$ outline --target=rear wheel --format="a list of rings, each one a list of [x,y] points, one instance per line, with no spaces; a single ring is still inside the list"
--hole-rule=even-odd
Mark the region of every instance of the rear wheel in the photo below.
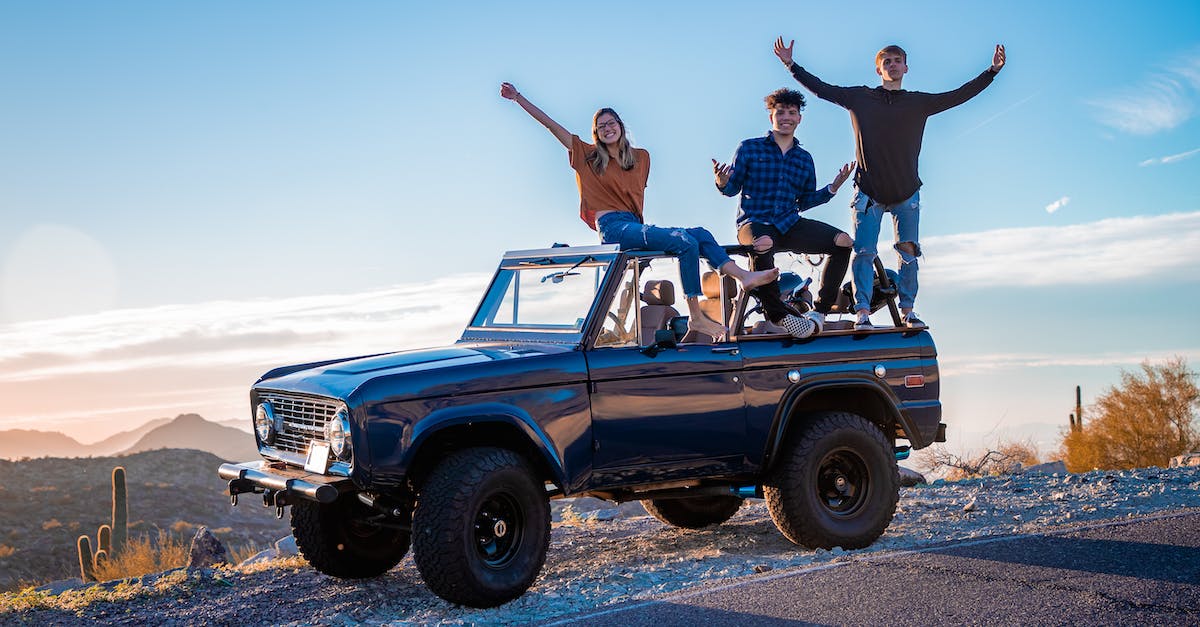
[[[899,494],[898,467],[891,447],[879,428],[861,416],[843,412],[822,412],[809,417],[809,424],[789,438],[781,452],[782,457],[768,475],[763,491],[772,518],[783,535],[793,542],[809,548],[834,548],[855,549],[868,546],[880,536],[892,520]]]
[[[383,524],[383,515],[364,504],[352,494],[330,504],[322,504],[305,500],[298,501],[291,506],[291,525],[298,549],[313,567],[328,575],[344,578],[365,578],[381,575],[399,563],[408,551],[410,544],[410,532]]]
[[[665,499],[645,499],[640,502],[648,513],[664,523],[678,527],[696,529],[725,522],[739,510],[743,503],[743,499],[733,496],[698,496],[696,497]]]
[[[428,587],[439,596],[452,602],[475,607],[494,607],[522,595],[538,575],[544,562],[550,535],[550,510],[544,485],[521,456],[511,450],[482,447],[462,450],[445,458],[430,473],[421,486],[413,521],[415,561]]]

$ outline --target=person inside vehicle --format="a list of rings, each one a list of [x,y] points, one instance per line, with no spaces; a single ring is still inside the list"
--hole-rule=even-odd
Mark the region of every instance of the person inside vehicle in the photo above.
[[[750,256],[751,269],[758,270],[774,268],[774,253],[778,251],[828,255],[814,309],[801,316],[791,313],[782,300],[777,282],[756,289],[755,295],[762,304],[764,316],[771,322],[783,327],[794,337],[803,338],[821,332],[825,317],[835,303],[850,260],[853,241],[850,235],[826,223],[802,217],[800,213],[829,201],[848,178],[854,167],[853,163],[844,164],[830,184],[817,189],[814,163],[811,154],[802,148],[795,136],[805,102],[803,94],[790,89],[778,89],[764,98],[772,129],[765,135],[744,140],[738,147],[731,165],[712,160],[717,190],[727,196],[739,196],[737,222],[739,243],[754,246]]]
[[[603,244],[618,244],[621,250],[662,250],[679,258],[680,277],[688,309],[688,330],[717,339],[729,331],[724,325],[707,317],[698,302],[702,293],[698,259],[704,258],[713,269],[736,280],[743,290],[749,291],[774,281],[779,273],[777,268],[759,271],[744,270],[729,257],[708,230],[701,227],[661,227],[645,223],[643,216],[644,195],[650,168],[650,152],[630,145],[623,121],[612,108],[603,108],[594,113],[592,125],[592,144],[568,131],[527,99],[510,83],[501,83],[500,95],[519,104],[528,114],[545,127],[567,149],[571,167],[576,173],[580,197],[580,218],[591,228],[597,231]]]

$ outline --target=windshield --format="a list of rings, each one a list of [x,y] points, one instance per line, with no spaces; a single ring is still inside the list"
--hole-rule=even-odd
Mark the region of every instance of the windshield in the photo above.
[[[597,259],[589,255],[565,257],[518,260],[506,260],[490,287],[470,325],[474,330],[517,331],[532,331],[580,335],[612,259]]]

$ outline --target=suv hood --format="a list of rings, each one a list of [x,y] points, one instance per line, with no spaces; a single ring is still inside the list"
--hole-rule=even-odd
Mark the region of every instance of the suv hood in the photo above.
[[[500,387],[521,387],[559,383],[587,376],[571,375],[548,363],[573,356],[582,361],[582,354],[570,347],[550,344],[460,343],[453,346],[405,351],[277,368],[263,375],[254,387],[347,399],[367,383],[375,391],[371,395],[395,400],[475,391]],[[548,371],[558,371],[558,376],[546,375]]]

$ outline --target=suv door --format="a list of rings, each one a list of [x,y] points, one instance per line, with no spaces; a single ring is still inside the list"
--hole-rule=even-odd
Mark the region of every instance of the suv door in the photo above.
[[[738,345],[732,342],[679,344],[674,347],[646,349],[654,340],[650,330],[625,332],[626,337],[636,334],[638,341],[608,341],[587,351],[594,444],[593,476],[604,485],[628,485],[699,476],[709,477],[735,474],[743,468],[746,410],[742,387],[742,360]],[[640,259],[629,266],[622,286],[640,285],[639,293],[653,280],[678,281],[678,266],[675,258],[655,258],[639,272],[635,266]],[[628,288],[618,289],[607,325],[612,328],[614,319],[628,320],[626,328],[638,329],[641,316],[629,321],[629,313],[660,305],[629,306]],[[600,337],[612,339],[623,334],[610,329]]]

